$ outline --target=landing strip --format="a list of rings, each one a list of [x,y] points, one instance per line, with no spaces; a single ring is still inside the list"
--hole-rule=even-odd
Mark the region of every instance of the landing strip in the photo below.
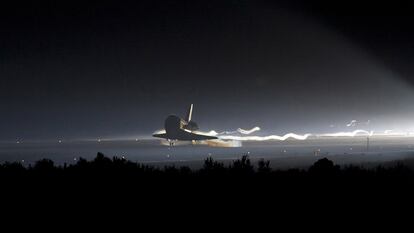
[[[163,145],[159,140],[102,140],[88,141],[74,140],[70,141],[36,142],[25,141],[0,143],[0,162],[15,161],[30,164],[42,158],[52,159],[56,164],[75,163],[81,157],[88,159],[93,159],[98,151],[109,157],[115,156],[122,157],[132,161],[158,166],[171,165],[181,166],[186,165],[195,168],[201,167],[204,160],[208,157],[227,163],[239,158],[243,155],[248,155],[254,163],[260,159],[270,160],[272,168],[300,168],[307,167],[320,158],[327,157],[340,165],[351,164],[369,166],[399,160],[414,160],[414,137],[390,137],[374,136],[370,138],[369,145],[367,145],[367,138],[363,136],[355,137],[321,138],[311,138],[302,141],[291,139],[284,141],[244,141],[240,147],[215,147],[204,145],[177,145],[172,147]]]

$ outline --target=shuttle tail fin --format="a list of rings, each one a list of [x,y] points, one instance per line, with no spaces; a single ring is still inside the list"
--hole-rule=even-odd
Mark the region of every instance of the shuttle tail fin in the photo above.
[[[185,120],[188,122],[190,122],[192,118],[193,104],[191,104],[187,113]]]

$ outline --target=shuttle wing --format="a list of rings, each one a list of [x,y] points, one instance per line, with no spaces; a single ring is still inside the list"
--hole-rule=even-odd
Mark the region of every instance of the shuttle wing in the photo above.
[[[156,133],[158,134],[153,134],[153,137],[164,138],[164,139],[168,139],[167,136],[167,134],[165,133]]]
[[[194,133],[190,131],[186,130],[179,130],[172,135],[168,135],[165,133],[161,133],[153,134],[154,137],[163,138],[165,139],[178,140],[190,141],[195,140],[202,140],[217,139],[217,137],[213,136],[206,135],[198,133]]]
[[[184,134],[186,134],[186,138],[187,137],[191,138],[188,140],[202,140],[217,139],[217,137],[213,136],[206,135],[190,132],[184,130],[183,133]]]
[[[200,133],[196,133],[183,129],[185,130],[180,130],[176,132],[172,139],[183,140],[189,141],[194,140],[202,140],[217,139],[217,137],[213,136],[205,135]],[[168,136],[170,136],[169,134]]]

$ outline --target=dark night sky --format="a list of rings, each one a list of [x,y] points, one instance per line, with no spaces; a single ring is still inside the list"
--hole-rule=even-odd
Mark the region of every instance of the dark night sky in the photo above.
[[[261,126],[265,132],[275,133],[321,131],[328,130],[329,124],[342,124],[352,119],[371,120],[379,130],[385,127],[414,128],[410,121],[414,115],[413,100],[414,68],[414,8],[402,1],[375,2],[347,1],[236,1],[88,1],[88,3],[72,1],[14,1],[8,5],[2,4],[0,12],[0,108],[0,140],[61,138],[110,137],[129,135],[148,135],[162,127],[164,118],[170,113],[183,114],[190,103],[195,103],[194,117],[202,129],[226,130]]]

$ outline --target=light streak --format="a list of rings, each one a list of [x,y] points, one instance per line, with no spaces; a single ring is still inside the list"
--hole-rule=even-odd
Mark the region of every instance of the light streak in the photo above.
[[[219,136],[219,139],[228,140],[250,141],[258,141],[277,140],[284,141],[287,139],[292,138],[298,140],[306,140],[312,134],[308,134],[300,135],[292,133],[289,133],[282,136],[275,135],[263,136],[237,136],[227,135]]]
[[[257,131],[261,130],[261,128],[256,126],[256,127],[253,128],[249,130],[245,130],[240,128],[237,129],[237,133],[238,132],[242,134],[250,134]]]
[[[261,130],[261,128],[257,126],[249,130],[244,130],[246,129],[239,128],[235,131],[226,131],[218,132],[214,130],[212,130],[208,132],[200,132],[202,133],[209,136],[229,135],[230,135],[238,133],[247,135],[257,131]]]
[[[321,134],[317,136],[328,137],[354,137],[362,134],[363,135],[372,136],[374,132],[372,131],[369,132],[369,131],[359,129],[351,132],[341,132],[333,133]]]
[[[357,122],[356,120],[353,120],[345,126],[349,127],[353,127],[356,126]]]

